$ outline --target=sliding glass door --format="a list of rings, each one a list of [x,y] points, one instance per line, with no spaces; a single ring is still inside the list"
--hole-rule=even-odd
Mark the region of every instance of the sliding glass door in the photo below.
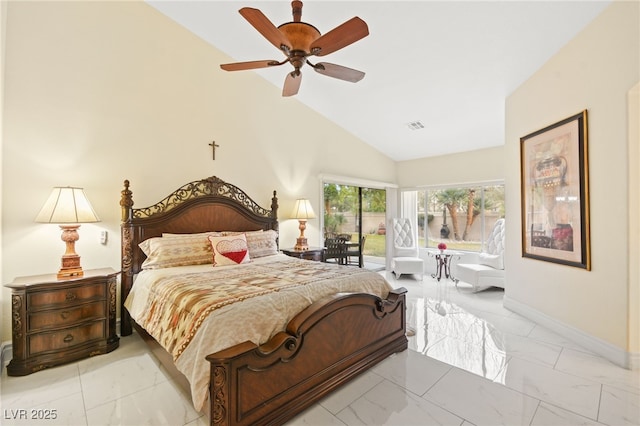
[[[364,267],[371,269],[384,269],[385,262],[386,218],[386,193],[385,189],[379,189],[325,182],[324,187],[323,222],[323,234],[324,238],[341,235],[348,239],[352,245],[359,247],[364,259]]]

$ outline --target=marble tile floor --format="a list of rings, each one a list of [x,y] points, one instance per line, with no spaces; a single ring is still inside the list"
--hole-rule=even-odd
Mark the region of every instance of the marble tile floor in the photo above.
[[[392,275],[382,272],[395,287],[403,286],[409,289],[407,319],[411,327],[410,350],[392,356],[290,421],[287,425],[463,425],[559,425],[640,425],[640,372],[625,370],[502,307],[503,291],[494,289],[475,294],[463,282],[457,287],[450,281],[437,282],[426,275],[422,283],[406,276],[396,281]],[[206,425],[208,420],[193,409],[189,398],[169,377],[136,334],[121,339],[121,346],[115,352],[21,377],[8,377],[3,369],[0,386],[0,424],[8,425]]]

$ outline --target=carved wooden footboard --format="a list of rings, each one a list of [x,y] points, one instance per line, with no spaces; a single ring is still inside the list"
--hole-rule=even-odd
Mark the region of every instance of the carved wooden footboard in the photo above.
[[[210,395],[211,425],[280,425],[314,403],[336,388],[390,355],[407,349],[407,339],[405,335],[405,288],[391,291],[386,301],[369,294],[336,294],[313,304],[291,320],[286,331],[278,334],[266,344],[259,347],[249,342],[206,356],[211,364]]]

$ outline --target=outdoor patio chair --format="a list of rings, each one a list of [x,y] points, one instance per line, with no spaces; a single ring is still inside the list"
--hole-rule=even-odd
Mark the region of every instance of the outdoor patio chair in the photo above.
[[[358,265],[361,269],[364,265],[363,256],[364,247],[366,239],[366,235],[363,235],[359,244],[360,245],[347,244],[346,261],[345,263],[348,265]]]
[[[346,264],[347,253],[346,240],[343,238],[326,238],[324,248],[325,246],[324,257],[323,262],[331,263]]]

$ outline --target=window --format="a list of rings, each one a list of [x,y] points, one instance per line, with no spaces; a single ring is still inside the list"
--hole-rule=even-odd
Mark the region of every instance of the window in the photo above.
[[[485,239],[491,231],[496,220],[503,218],[505,213],[504,192],[504,183],[492,183],[465,186],[447,187],[432,187],[413,191],[417,200],[417,215],[419,238],[419,242],[422,247],[435,248],[440,242],[444,242],[449,249],[472,251],[481,251],[486,243]]]

